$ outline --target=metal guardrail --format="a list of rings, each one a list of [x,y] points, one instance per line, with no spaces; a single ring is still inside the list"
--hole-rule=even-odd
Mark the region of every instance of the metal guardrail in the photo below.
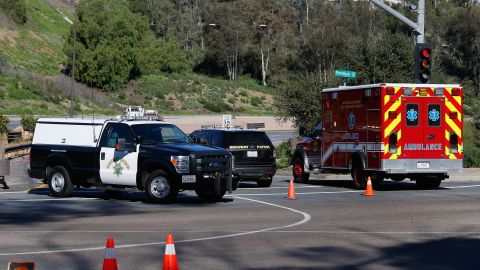
[[[248,129],[254,129],[265,128],[265,123],[248,123],[246,124],[247,128]]]
[[[5,148],[4,153],[4,158],[7,159],[12,159],[18,157],[24,156],[29,154],[30,152],[31,144],[22,144],[24,145],[19,145]]]

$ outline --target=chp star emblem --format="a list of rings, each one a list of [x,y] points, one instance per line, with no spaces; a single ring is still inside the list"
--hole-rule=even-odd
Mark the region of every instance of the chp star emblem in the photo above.
[[[118,177],[123,174],[122,173],[124,168],[121,164],[120,162],[116,163],[115,164],[113,167],[113,171],[114,175],[116,175]]]

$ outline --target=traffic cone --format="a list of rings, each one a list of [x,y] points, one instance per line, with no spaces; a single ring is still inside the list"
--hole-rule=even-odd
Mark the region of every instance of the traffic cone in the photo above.
[[[177,270],[179,269],[176,256],[174,244],[174,239],[172,234],[168,234],[166,240],[165,254],[164,255],[163,270]]]
[[[375,195],[373,190],[372,181],[371,183],[371,178],[369,175],[368,178],[366,189],[364,195],[365,196],[373,196]]]
[[[291,200],[297,199],[296,198],[296,196],[294,186],[293,180],[291,180],[290,183],[288,191],[288,196],[287,198]]]
[[[108,236],[105,252],[105,256],[103,264],[103,270],[118,270],[117,265],[117,261],[115,256],[114,247],[114,242],[113,238],[109,237]]]

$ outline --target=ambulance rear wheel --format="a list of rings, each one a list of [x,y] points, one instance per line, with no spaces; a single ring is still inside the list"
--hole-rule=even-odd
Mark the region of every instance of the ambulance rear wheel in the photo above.
[[[352,176],[355,188],[361,190],[365,189],[366,187],[367,178],[363,167],[362,162],[358,161],[356,158],[353,162],[352,167]]]
[[[293,167],[292,165],[293,171],[293,177],[294,182],[299,183],[308,183],[310,175],[309,173],[305,173],[304,167],[304,163],[302,158],[301,157],[297,157],[293,162]]]
[[[416,180],[416,184],[418,189],[438,189],[441,183],[441,179],[439,178],[421,178]]]

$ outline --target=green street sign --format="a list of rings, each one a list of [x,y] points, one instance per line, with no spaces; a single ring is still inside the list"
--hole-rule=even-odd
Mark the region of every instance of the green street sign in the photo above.
[[[341,70],[335,70],[335,76],[338,77],[351,78],[355,78],[357,74],[355,71]]]

